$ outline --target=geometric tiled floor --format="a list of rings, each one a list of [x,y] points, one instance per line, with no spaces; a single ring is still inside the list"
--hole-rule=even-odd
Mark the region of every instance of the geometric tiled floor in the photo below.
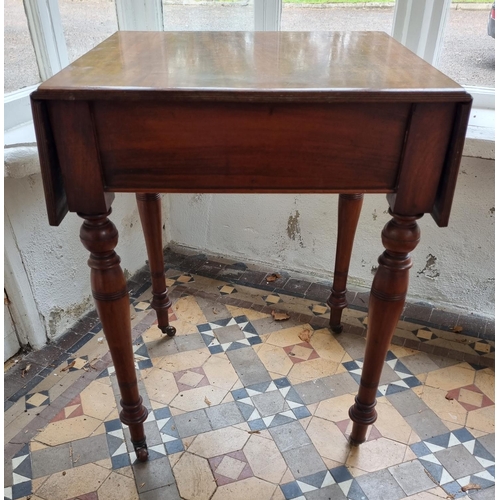
[[[241,280],[239,273],[245,265],[225,263],[224,271],[211,278],[200,268],[188,271],[180,265],[171,265],[167,273],[173,305],[170,318],[178,333],[173,339],[161,334],[155,324],[155,313],[151,310],[149,282],[138,283],[131,296],[134,348],[141,393],[150,412],[145,424],[150,456],[148,463],[136,463],[127,428],[118,420],[116,379],[103,334],[96,320],[64,355],[40,365],[39,373],[5,401],[6,448],[5,499],[57,500],[210,499],[252,500],[395,499],[494,498],[494,371],[480,360],[493,359],[494,341],[477,338],[461,341],[463,334],[434,327],[428,320],[420,324],[402,320],[385,362],[377,400],[378,419],[370,430],[368,440],[358,448],[350,448],[347,439],[351,426],[347,413],[355,395],[363,360],[366,311],[353,307],[344,312],[345,332],[333,336],[326,326],[328,310],[324,299],[300,290],[304,283],[290,278],[289,290],[270,289]],[[447,348],[450,356],[438,355],[405,347],[405,339]],[[454,358],[450,346],[457,340],[457,352],[463,353],[465,344],[470,362]],[[270,312],[274,309],[288,313],[289,319],[277,322]]]

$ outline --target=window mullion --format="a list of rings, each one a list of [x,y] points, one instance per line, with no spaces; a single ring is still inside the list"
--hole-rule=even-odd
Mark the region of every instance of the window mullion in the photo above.
[[[444,31],[448,16],[451,3],[451,0],[396,0],[392,30],[392,36],[415,53],[431,64],[437,67],[443,43]]]
[[[164,27],[163,20],[163,11],[162,0],[116,0],[116,5],[118,25],[119,30],[140,31],[163,31]]]
[[[62,24],[57,0],[24,0],[24,7],[26,12],[27,20],[35,52],[40,75],[42,81],[50,77],[62,69],[69,64],[68,54],[63,32]]]
[[[254,0],[254,21],[255,31],[277,31],[281,29],[282,0]]]

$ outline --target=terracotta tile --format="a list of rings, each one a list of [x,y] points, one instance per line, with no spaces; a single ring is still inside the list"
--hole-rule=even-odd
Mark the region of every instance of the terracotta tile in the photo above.
[[[433,371],[428,374],[425,384],[438,389],[449,390],[469,385],[473,383],[475,376],[475,372],[471,370],[469,365],[465,363],[461,363],[461,364]]]
[[[350,447],[346,438],[339,428],[333,422],[314,416],[311,420],[306,432],[315,446],[321,456],[337,462],[345,463],[350,451]]]
[[[258,435],[252,434],[243,449],[254,475],[259,478],[277,484],[287,469],[287,466],[279,450],[273,440],[267,439]]]
[[[65,471],[64,476],[61,472],[51,475],[37,492],[43,498],[54,500],[64,500],[95,491],[103,484],[106,478],[110,475],[110,471],[91,463]]]
[[[403,462],[407,447],[406,445],[385,438],[381,438],[376,440],[364,442],[361,447],[353,447],[346,462],[346,466],[352,466],[367,472],[372,472],[384,469]]]
[[[188,449],[189,452],[207,458],[213,457],[226,454],[230,452],[242,449],[245,444],[251,435],[244,430],[239,429],[234,426],[213,431],[207,432],[197,435]]]
[[[235,482],[219,487],[213,496],[211,500],[232,500],[236,499],[241,500],[255,500],[257,497],[261,500],[271,500],[276,489],[276,486],[260,479],[253,477],[241,481]]]
[[[47,425],[47,427],[39,433],[36,440],[50,446],[54,446],[60,444],[80,439],[91,435],[101,423],[98,419],[83,415],[82,416],[54,422]]]
[[[185,452],[173,468],[173,471],[179,491],[180,495],[187,500],[209,500],[216,489],[216,484],[209,465],[207,459]]]
[[[135,480],[131,477],[127,477],[121,474],[112,471],[111,473],[104,481],[98,490],[98,496],[99,500],[115,500],[119,499],[136,500],[140,500],[136,488]]]

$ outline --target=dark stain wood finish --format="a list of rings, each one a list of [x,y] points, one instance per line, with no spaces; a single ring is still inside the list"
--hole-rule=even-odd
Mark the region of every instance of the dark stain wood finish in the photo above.
[[[157,192],[340,193],[341,200],[336,270],[330,305],[332,328],[339,329],[351,249],[363,193],[386,193],[394,216],[383,232],[384,251],[375,277],[370,302],[368,341],[360,391],[350,414],[355,423],[351,440],[356,445],[364,440],[367,426],[375,420],[375,395],[387,348],[405,300],[410,262],[408,254],[418,242],[417,218],[429,212],[440,227],[448,223],[472,99],[461,87],[384,33],[276,32],[118,32],[40,86],[31,96],[50,225],[59,225],[67,211],[84,214],[83,242],[91,252],[92,281],[96,302],[115,363],[123,401],[122,421],[130,424],[139,455],[145,459],[142,422],[146,414],[137,391],[129,333],[128,302],[123,293],[124,279],[113,249],[118,235],[107,218],[114,192],[137,192],[151,265],[156,308],[163,325],[168,324],[168,300],[161,279],[161,226]]]
[[[391,340],[392,336],[404,307],[409,280],[409,269],[413,266],[409,253],[415,249],[420,239],[420,230],[416,221],[422,216],[402,216],[389,211],[393,217],[385,226],[382,232],[382,242],[386,250],[378,259],[379,266],[375,275],[371,290],[368,309],[368,328],[365,355],[358,394],[355,399],[355,404],[349,409],[349,415],[353,422],[353,427],[350,438],[351,445],[359,445],[365,441],[368,425],[373,424],[378,416],[375,409],[376,401],[376,395],[385,359]]]
[[[122,410],[120,414],[121,421],[130,427],[131,439],[139,460],[143,461],[147,459],[147,448],[143,425],[149,412],[142,404],[142,398],[139,394],[136,375],[132,345],[129,298],[125,276],[120,266],[120,259],[114,250],[118,241],[118,232],[115,226],[108,218],[109,213],[97,215],[78,214],[85,219],[80,231],[81,242],[90,253],[88,263],[91,269],[91,287],[96,306],[110,350],[120,390]]]
[[[174,337],[176,332],[175,328],[169,325],[169,309],[172,304],[168,296],[165,277],[162,236],[161,195],[158,193],[137,193],[136,198],[146,244],[152,283],[153,298],[151,304],[157,314],[158,322],[158,326],[162,332]]]
[[[343,328],[341,321],[342,311],[348,305],[346,297],[348,273],[357,225],[361,211],[364,195],[359,193],[357,194],[339,194],[338,212],[337,244],[332,292],[327,302],[331,309],[330,318],[330,326],[333,332],[337,333],[341,333]]]

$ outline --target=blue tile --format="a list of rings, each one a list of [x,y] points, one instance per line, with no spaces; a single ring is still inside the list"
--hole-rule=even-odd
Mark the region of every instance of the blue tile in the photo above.
[[[394,371],[410,375],[414,375],[413,374],[402,362],[398,360],[395,365]]]
[[[153,367],[153,364],[151,360],[149,359],[145,359],[147,360],[143,360],[137,361],[137,365],[140,370],[148,369]]]
[[[136,355],[145,357],[149,357],[149,353],[146,345],[144,344],[143,344],[135,351],[134,351]]]
[[[292,408],[292,411],[297,418],[300,419],[305,418],[311,416],[311,414],[307,407],[303,406],[302,407]]]
[[[266,429],[266,426],[262,419],[258,419],[250,421],[247,422],[251,430],[255,431],[259,430],[263,430]]]
[[[173,420],[169,420],[161,429],[159,429],[160,433],[171,436],[171,437],[175,437],[180,438],[177,428],[173,423]],[[173,429],[171,428],[174,427]]]
[[[397,357],[392,351],[388,351],[385,358],[385,361],[390,361],[396,359],[397,359]]]
[[[489,467],[487,467],[486,469],[494,478],[495,476],[495,465]]]
[[[451,433],[447,432],[449,433],[442,434],[425,440],[427,442],[444,448],[448,448],[449,439]],[[459,440],[460,440],[460,436],[456,436]]]
[[[349,470],[346,466],[340,466],[329,470],[331,471],[330,472],[337,483],[339,483],[352,479],[353,477]]]
[[[67,348],[67,353],[73,354],[77,351],[92,339],[95,338],[93,334],[89,332],[89,333],[85,334],[81,339],[68,349]]]
[[[491,454],[480,442],[476,440],[475,447],[474,445],[473,455],[477,457],[492,461],[494,463],[495,459]]]
[[[238,389],[231,391],[231,393],[234,399],[237,400],[245,398],[248,398],[249,396],[246,390],[247,389],[242,388],[240,389]]]
[[[299,479],[300,481],[312,486],[313,486],[319,489],[322,485],[325,478],[325,475],[329,472],[327,471],[319,471],[319,472],[303,477]]]
[[[197,325],[197,328],[200,333],[210,331],[212,331],[212,329],[209,323],[204,323],[206,324]]]
[[[247,404],[236,401],[237,405],[245,421],[251,416],[255,409],[255,407]]]
[[[291,385],[287,378],[283,377],[284,378],[277,379],[273,381],[278,388],[278,389],[288,387]]]
[[[408,388],[397,385],[391,384],[389,384],[385,393],[385,395],[389,395],[398,393],[403,391],[408,390]]]
[[[473,435],[464,427],[464,428],[459,429],[452,431],[452,433],[461,443],[475,439]]]
[[[165,448],[168,454],[171,454],[179,452],[184,451],[184,446],[181,440],[179,439],[180,440],[170,441],[165,443]]]
[[[204,333],[200,333],[201,336],[206,345],[209,346],[214,339],[214,337]]]
[[[112,469],[118,469],[130,465],[130,461],[129,456],[128,454],[123,454],[117,456],[111,457],[112,465]]]
[[[12,500],[16,500],[29,495],[32,494],[32,485],[31,481],[27,481],[27,482],[20,483],[12,486]]]
[[[253,334],[258,335],[258,333],[250,322],[243,328],[243,330],[244,332]]]
[[[439,483],[441,479],[443,469],[442,465],[435,464],[435,463],[420,459],[420,461],[423,466],[431,475],[435,480]]]
[[[282,415],[278,414],[276,415],[275,415],[273,419],[269,425],[269,428],[287,424],[295,421],[295,419]]]
[[[249,321],[247,317],[245,315],[241,315],[233,318],[238,323],[242,323],[247,322]]]
[[[154,410],[153,411],[156,420],[159,420],[172,417],[170,409],[167,407],[163,407],[165,408],[161,408]]]
[[[104,423],[106,432],[114,431],[122,428],[122,425],[120,420],[118,419],[112,419],[114,420],[106,421]]]
[[[235,350],[248,347],[248,345],[239,343],[240,342],[232,342],[226,350],[226,352],[229,351]],[[209,349],[210,351],[210,348]]]
[[[272,382],[265,381],[267,382],[263,382],[255,384],[249,385],[247,388],[257,392],[264,393],[269,387],[271,383]]]
[[[285,397],[286,400],[301,404],[304,404],[303,401],[297,392],[292,386],[289,391],[287,393]]]
[[[9,400],[5,400],[7,401],[4,401],[4,412],[6,412],[10,407],[14,405],[14,402]]]
[[[424,442],[418,442],[411,445],[410,446],[411,450],[414,452],[417,457],[421,457],[430,454],[431,452]]]
[[[347,498],[350,500],[368,500],[368,498],[357,481],[358,480],[354,480],[352,483],[348,492]]]
[[[24,455],[28,455],[30,453],[29,448],[29,444],[25,444],[14,456],[14,458],[20,457]]]
[[[477,484],[483,489],[489,488],[495,484],[495,482],[484,478],[479,477],[475,475],[472,475],[471,478],[470,482],[473,483]]]
[[[215,345],[217,346],[212,346],[208,347],[209,350],[211,354],[215,354],[224,352],[224,351],[221,345]]]
[[[461,487],[459,483],[455,481],[448,483],[441,485],[441,488],[445,490],[448,494],[453,496],[453,498],[458,498],[466,496],[467,494],[461,490]]]
[[[422,384],[418,378],[414,377],[410,377],[405,379],[404,378],[405,383],[411,388],[416,387],[422,385]]]
[[[262,339],[260,337],[256,336],[257,337],[250,337],[246,340],[248,340],[250,345],[254,345],[262,343]]]
[[[356,361],[351,361],[343,363],[342,364],[346,369],[348,371],[356,370],[360,368]]]
[[[25,459],[13,470],[13,472],[20,475],[21,476],[31,479],[33,474],[32,473],[31,459],[30,455],[27,455]]]
[[[8,399],[11,401],[16,402],[22,397],[29,393],[32,389],[44,380],[44,378],[39,375],[34,376],[29,382],[27,382],[26,386],[17,391],[17,392]]]
[[[92,333],[97,333],[102,330],[102,325],[99,321],[90,331]]]
[[[281,485],[280,486],[281,489],[283,494],[284,495],[286,500],[290,500],[301,496],[302,492],[298,485],[296,481],[295,481]]]

